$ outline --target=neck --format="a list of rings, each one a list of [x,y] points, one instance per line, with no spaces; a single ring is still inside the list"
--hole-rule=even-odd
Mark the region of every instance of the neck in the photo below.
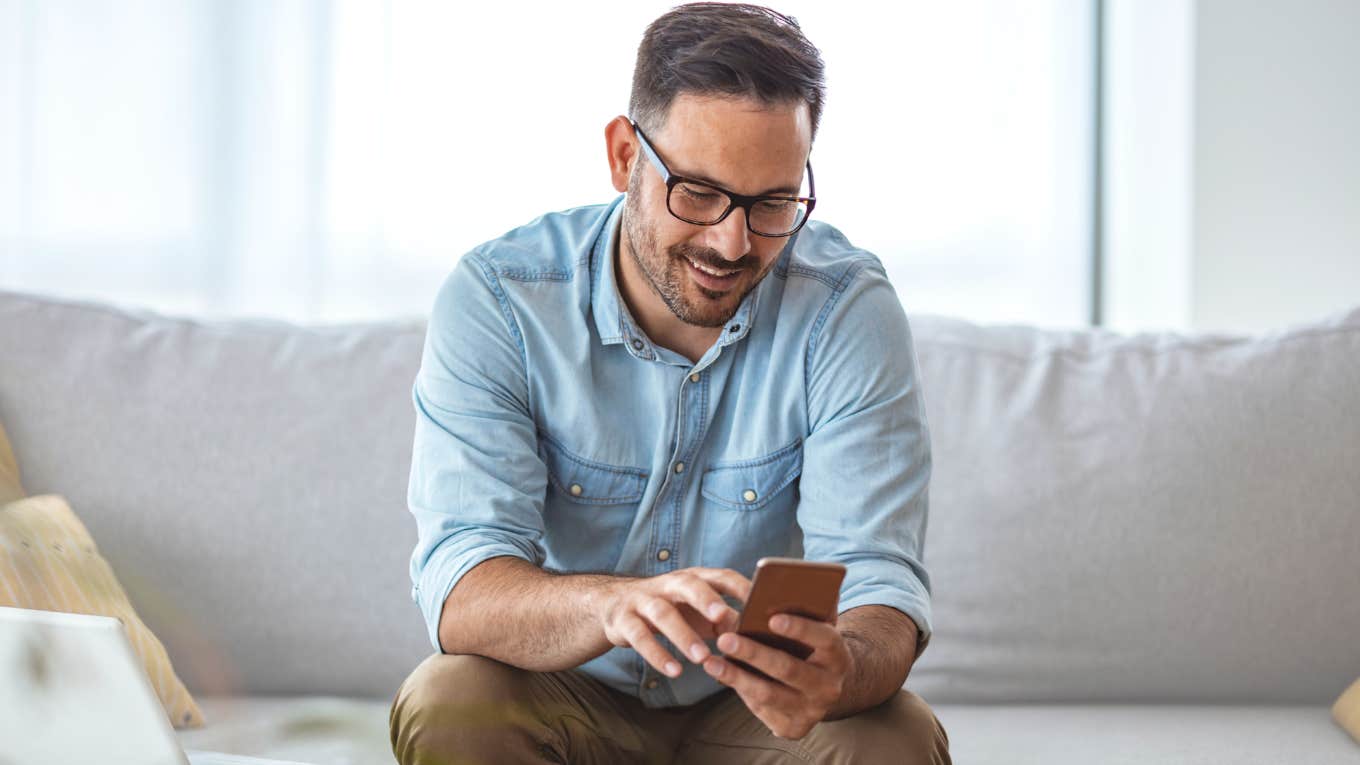
[[[692,325],[683,321],[673,313],[653,290],[632,255],[625,227],[621,225],[613,257],[615,276],[621,296],[638,325],[654,343],[681,354],[692,362],[697,362],[721,335],[722,327],[711,328]]]

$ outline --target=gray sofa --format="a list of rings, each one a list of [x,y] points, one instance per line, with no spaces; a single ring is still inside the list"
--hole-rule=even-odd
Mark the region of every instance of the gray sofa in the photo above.
[[[1125,763],[1360,763],[1360,746],[1330,719],[1328,706],[1360,672],[1360,308],[1316,323],[1253,337],[1144,335],[980,325],[938,316],[911,315],[929,415],[935,462],[925,560],[933,579],[933,640],[906,683],[932,705],[949,734],[955,762],[985,765]],[[318,763],[389,763],[388,705],[401,679],[431,650],[406,574],[416,529],[404,505],[414,421],[410,393],[425,330],[422,318],[318,328],[265,320],[193,321],[79,301],[0,291],[0,411],[30,492],[66,495],[204,709],[207,727],[179,732],[184,746]]]

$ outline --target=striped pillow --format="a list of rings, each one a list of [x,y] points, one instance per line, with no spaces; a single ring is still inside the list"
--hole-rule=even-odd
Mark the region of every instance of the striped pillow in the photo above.
[[[0,424],[0,505],[24,497],[26,493],[19,481],[19,474],[17,465],[3,426]]]
[[[1337,700],[1332,708],[1332,714],[1335,721],[1360,743],[1360,679],[1357,679]]]
[[[152,685],[174,728],[200,728],[204,723],[202,713],[174,671],[164,647],[139,618],[109,565],[98,551],[87,530],[62,496],[49,494],[18,499],[0,507],[0,606],[111,616],[121,619],[132,645],[144,665]]]

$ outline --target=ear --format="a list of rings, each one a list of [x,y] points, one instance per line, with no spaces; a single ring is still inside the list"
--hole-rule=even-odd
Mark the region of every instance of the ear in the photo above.
[[[611,177],[614,188],[619,192],[626,192],[630,175],[640,147],[630,121],[627,117],[620,115],[612,120],[606,125],[605,134]]]

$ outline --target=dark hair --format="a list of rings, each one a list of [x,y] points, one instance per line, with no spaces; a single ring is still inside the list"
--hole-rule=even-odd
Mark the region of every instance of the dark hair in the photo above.
[[[757,5],[698,2],[675,7],[649,25],[638,48],[629,106],[630,116],[648,131],[660,131],[673,101],[681,93],[753,97],[769,105],[801,100],[808,103],[812,135],[816,136],[825,94],[824,64],[817,48],[810,43],[794,18]]]

